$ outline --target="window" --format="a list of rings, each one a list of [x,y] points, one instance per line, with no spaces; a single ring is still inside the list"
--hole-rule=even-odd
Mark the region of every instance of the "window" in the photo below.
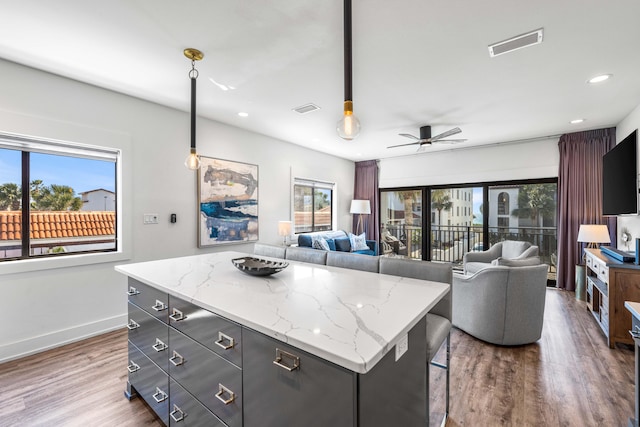
[[[13,260],[87,252],[117,251],[116,224],[116,186],[117,164],[120,154],[118,150],[53,141],[35,140],[21,137],[0,135],[0,262]]]
[[[300,233],[318,231],[326,231],[333,229],[333,195],[335,184],[309,180],[297,179],[294,180],[294,233]]]
[[[505,192],[501,192],[498,196],[498,215],[509,215],[509,195]]]

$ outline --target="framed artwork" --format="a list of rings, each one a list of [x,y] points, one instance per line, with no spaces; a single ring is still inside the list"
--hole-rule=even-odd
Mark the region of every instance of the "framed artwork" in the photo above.
[[[250,164],[200,156],[201,166],[198,172],[198,203],[199,215],[198,246],[203,247],[229,243],[253,242],[258,240],[258,166]]]

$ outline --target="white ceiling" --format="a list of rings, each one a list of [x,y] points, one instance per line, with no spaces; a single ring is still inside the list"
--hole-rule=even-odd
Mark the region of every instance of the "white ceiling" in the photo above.
[[[186,46],[201,49],[206,57],[195,65],[199,71],[197,105],[198,115],[356,161],[414,154],[416,146],[388,149],[388,145],[412,142],[397,133],[419,134],[419,126],[431,124],[433,136],[457,125],[464,131],[454,137],[469,139],[464,144],[432,146],[429,151],[527,139],[616,125],[640,103],[640,2],[636,0],[542,0],[534,1],[494,0],[353,0],[353,80],[354,110],[364,128],[358,138],[350,142],[339,139],[334,128],[342,113],[343,89],[342,0],[56,0],[1,0],[0,57],[57,74],[182,110],[189,111],[189,60],[181,53]],[[543,27],[544,43],[490,59],[487,45]],[[311,102],[322,109],[302,116],[291,109]],[[614,77],[603,84],[587,85],[587,78],[609,72]],[[223,91],[209,80],[232,86],[236,89]],[[572,126],[569,121],[583,117],[586,122]],[[237,115],[241,110],[250,114],[244,119]]]

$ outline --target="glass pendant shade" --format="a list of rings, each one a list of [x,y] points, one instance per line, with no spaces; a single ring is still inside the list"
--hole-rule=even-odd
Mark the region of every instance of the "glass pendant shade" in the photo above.
[[[357,117],[353,114],[352,107],[352,103],[349,101],[345,101],[345,105],[344,114],[342,118],[337,125],[337,131],[339,136],[343,139],[348,140],[352,140],[358,136],[360,132],[360,123]]]
[[[189,155],[186,159],[184,163],[185,167],[186,167],[191,170],[196,170],[200,168],[200,161],[199,157],[196,153],[196,149],[191,149],[191,151]]]

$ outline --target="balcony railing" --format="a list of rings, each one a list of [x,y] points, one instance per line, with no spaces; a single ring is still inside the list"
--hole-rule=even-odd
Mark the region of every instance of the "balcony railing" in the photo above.
[[[432,225],[431,230],[431,261],[437,261],[450,262],[454,264],[462,264],[462,259],[465,253],[472,251],[482,251],[489,248],[484,248],[482,226],[462,226]],[[539,247],[539,254],[542,262],[550,265],[555,272],[557,244],[557,233],[555,227],[489,227],[489,246],[504,240],[511,240],[526,241]],[[400,254],[411,258],[422,259],[422,227],[408,226],[404,224],[387,224],[386,229],[406,246],[406,253]]]

